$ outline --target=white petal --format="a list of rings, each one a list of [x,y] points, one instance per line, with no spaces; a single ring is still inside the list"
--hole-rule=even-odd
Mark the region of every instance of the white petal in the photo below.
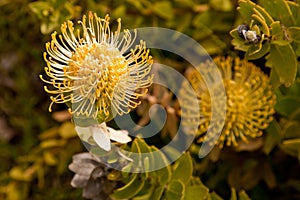
[[[128,136],[128,132],[125,130],[114,130],[113,128],[107,127],[109,134],[110,139],[117,142],[124,144],[130,142],[131,140],[132,139]]]
[[[110,151],[111,149],[111,144],[109,135],[108,130],[100,126],[92,126],[91,129],[93,134],[93,138],[99,147],[100,147],[106,151]]]
[[[86,142],[88,142],[89,139],[92,135],[92,131],[91,133],[90,127],[85,127],[75,126],[75,129],[77,133],[82,140]]]

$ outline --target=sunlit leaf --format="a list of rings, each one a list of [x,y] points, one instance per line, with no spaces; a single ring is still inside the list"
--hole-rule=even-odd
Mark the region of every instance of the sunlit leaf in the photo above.
[[[245,22],[250,23],[250,22],[252,19],[252,14],[254,14],[253,8],[254,9],[256,5],[256,4],[251,1],[244,0],[240,0],[239,3],[239,7],[237,9]]]
[[[145,183],[145,181],[141,180],[138,175],[139,174],[133,174],[131,180],[124,186],[120,188],[116,189],[110,197],[113,199],[128,199],[133,197],[138,193],[140,192],[143,187]]]
[[[111,12],[112,17],[117,18],[118,18],[122,17],[126,15],[126,7],[125,5],[121,5],[117,7],[112,11],[112,14]]]
[[[267,12],[271,14],[274,19],[277,20],[282,21],[280,22],[286,26],[289,26],[295,22],[295,20],[288,5],[285,0],[272,0],[274,1],[266,0],[260,0],[260,4]]]
[[[244,190],[243,190],[238,193],[239,199],[240,200],[251,200]]]
[[[152,193],[150,198],[148,199],[151,200],[161,200],[161,198],[163,194],[165,188],[164,184],[163,186],[156,187]]]
[[[222,200],[224,199],[220,197],[217,193],[213,192],[212,191],[209,195],[209,196],[208,200]]]
[[[75,130],[74,124],[70,123],[72,122],[67,122],[63,124],[62,124],[58,130],[59,135],[63,138],[66,139],[73,138],[71,137],[76,137],[77,135],[76,131]]]
[[[39,139],[43,140],[51,138],[54,138],[58,136],[58,127],[53,127],[49,129],[42,133],[38,135]]]
[[[21,182],[13,181],[14,182],[10,182],[7,187],[7,195],[5,199],[8,200],[22,200],[27,199],[27,198],[29,191],[29,183],[25,182]]]
[[[48,148],[59,147],[64,146],[67,142],[66,140],[50,139],[46,140],[45,140],[40,143],[39,146],[44,149]]]
[[[153,192],[155,188],[155,187],[153,184],[152,186],[150,182],[145,182],[145,184],[143,188],[136,196],[131,199],[134,200],[148,200],[150,199]]]
[[[279,79],[281,83],[285,84],[286,86],[290,86],[294,81],[296,76],[297,68],[297,62],[296,57],[292,48],[291,45],[282,46],[276,45],[271,45],[270,52],[266,57],[267,59],[266,66],[273,68],[273,70],[277,70],[276,71],[279,76]]]
[[[185,153],[178,159],[174,166],[174,172],[173,170],[172,180],[179,180],[186,184],[190,179],[192,175],[193,171],[193,168],[192,161],[191,157],[189,153]]]
[[[287,32],[289,39],[293,40],[295,42],[300,43],[300,27],[288,27],[287,30]]]
[[[158,168],[160,166],[166,166],[156,171],[155,172],[156,175],[158,179],[158,182],[162,185],[167,184],[171,179],[172,172],[171,171],[171,167],[167,160],[163,154],[155,154],[154,160],[156,165],[155,169],[156,168]],[[156,148],[155,150],[157,150]]]
[[[295,157],[298,157],[300,149],[300,139],[298,138],[296,139],[294,139],[284,140],[281,146],[280,147],[287,153]]]
[[[41,19],[46,16],[48,15],[46,14],[50,14],[49,11],[49,10],[53,10],[52,6],[51,6],[50,2],[38,1],[34,2],[33,2],[28,5],[29,7],[32,11],[33,12]]]
[[[179,200],[183,200],[184,198],[185,189],[185,185],[179,180],[174,180],[170,182],[165,191],[165,197],[166,199]]]
[[[56,158],[51,152],[47,151],[46,150],[43,155],[45,163],[48,165],[52,166],[57,164],[57,160]]]
[[[255,5],[257,6],[253,9],[255,13],[261,15],[265,21],[266,23],[266,24],[270,26],[270,24],[274,22],[274,21],[270,14],[262,7],[258,5]]]
[[[262,18],[263,17],[257,14],[253,14],[252,16],[253,20],[257,21],[258,24],[260,24],[262,33],[263,33],[267,36],[270,36],[270,33],[268,25],[265,20],[266,19]],[[260,33],[260,31],[256,31],[256,33]],[[255,26],[257,26],[256,24]]]
[[[211,0],[209,1],[211,6],[217,10],[227,12],[233,10],[233,6],[231,1],[229,0]]]
[[[21,167],[17,166],[12,168],[9,172],[10,177],[16,180],[23,181],[32,181],[34,177],[35,178],[38,167],[37,165],[32,165],[26,169],[22,169]]]
[[[249,46],[249,47],[246,53],[245,58],[249,60],[255,60],[260,58],[267,54],[270,50],[270,45],[269,43],[265,44],[259,43],[258,44]]]
[[[157,14],[159,16],[165,19],[172,19],[174,17],[172,5],[170,1],[157,1],[159,2],[155,2],[152,6],[153,12]]]
[[[277,36],[282,34],[282,27],[280,23],[280,21],[276,21],[274,22],[270,25],[271,29],[271,33],[273,37],[275,36],[279,37]]]
[[[236,192],[234,188],[231,188],[231,195],[230,200],[237,200],[237,197]]]
[[[209,189],[203,186],[199,185],[195,185],[191,186],[186,186],[184,200],[193,200],[197,199],[200,200],[204,200],[208,198],[209,193]]]

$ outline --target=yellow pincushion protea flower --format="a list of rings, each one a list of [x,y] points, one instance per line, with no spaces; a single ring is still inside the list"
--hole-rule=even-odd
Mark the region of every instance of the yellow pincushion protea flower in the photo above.
[[[99,122],[107,121],[112,118],[112,110],[121,115],[128,112],[141,103],[136,100],[147,92],[146,88],[150,86],[152,82],[152,76],[149,75],[153,61],[145,44],[142,40],[134,49],[129,49],[134,42],[136,35],[135,31],[133,36],[129,30],[124,30],[121,36],[121,19],[118,19],[118,25],[115,32],[110,31],[109,21],[110,19],[108,15],[103,19],[90,12],[88,16],[88,21],[84,15],[81,21],[77,21],[81,26],[81,30],[77,29],[75,33],[72,21],[65,22],[61,26],[61,35],[57,35],[56,31],[52,35],[52,40],[46,44],[46,51],[44,54],[44,58],[47,64],[45,71],[50,80],[45,80],[41,75],[41,79],[45,82],[52,85],[51,89],[45,86],[46,92],[54,95],[49,98],[53,101],[49,107],[50,113],[53,103],[65,103],[70,107],[69,111],[77,116],[81,116],[97,118]]]
[[[226,94],[226,112],[225,123],[219,138],[215,144],[221,148],[224,146],[224,142],[228,146],[237,146],[239,141],[247,142],[251,138],[255,138],[260,137],[263,133],[263,129],[267,128],[272,119],[272,115],[274,114],[275,96],[269,83],[269,78],[257,67],[253,64],[244,60],[240,60],[239,58],[223,57],[216,57],[214,62],[220,70]],[[190,125],[193,123],[199,125],[197,130],[195,131],[198,137],[197,143],[208,139],[208,141],[212,140],[217,133],[213,129],[209,131],[208,130],[212,114],[211,109],[211,98],[207,87],[200,73],[193,68],[186,76],[195,92],[198,100],[196,101],[191,100],[184,89],[181,90],[181,96],[183,96],[189,104],[182,104],[182,117],[186,125]],[[200,113],[199,117],[188,114],[193,112],[188,110],[193,108],[193,102],[199,103]],[[214,65],[212,61],[208,61],[198,67],[207,70]],[[217,101],[224,98],[216,96],[213,101]],[[187,88],[183,85],[182,88]],[[211,142],[210,145],[215,145]],[[183,84],[189,84],[186,82]]]

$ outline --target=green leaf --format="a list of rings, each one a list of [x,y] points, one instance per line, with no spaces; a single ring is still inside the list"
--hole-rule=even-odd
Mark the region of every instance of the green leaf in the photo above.
[[[298,157],[300,150],[300,138],[296,138],[298,139],[294,139],[284,140],[282,144],[281,146],[280,144],[281,149],[282,149],[287,153],[292,156],[297,157]]]
[[[143,139],[138,139],[136,140],[135,140],[138,147],[141,155],[140,158],[142,160],[144,169],[144,171],[147,173],[144,175],[148,176],[148,172],[153,170],[155,166],[155,162],[154,155],[149,152],[153,151],[151,149]],[[143,156],[146,155],[147,155],[147,157]]]
[[[230,31],[230,34],[233,38],[231,42],[235,49],[238,50],[242,51],[247,52],[248,48],[249,50],[250,45],[245,43],[245,40],[238,35],[238,33],[237,29],[233,29],[235,30]]]
[[[268,186],[268,188],[274,188],[276,185],[276,178],[274,173],[269,163],[265,162],[263,165],[263,172],[264,170],[263,178],[266,183]]]
[[[294,44],[295,48],[294,46],[296,56],[299,57],[300,55],[300,45],[298,44],[299,45]],[[298,61],[298,66],[299,66],[300,66],[299,62]],[[298,78],[300,74],[300,73],[298,73]],[[300,68],[300,67],[299,67],[297,68]]]
[[[50,3],[50,2],[37,1],[35,2],[29,3],[28,5],[30,10],[33,12],[41,19],[46,15],[48,14],[44,12],[52,9],[53,9]]]
[[[28,197],[30,189],[30,183],[26,182],[11,181],[6,187],[5,189],[6,193],[7,191],[5,200],[21,200],[28,199]]]
[[[197,27],[196,28],[196,29],[193,33],[193,35],[192,35],[194,39],[199,40],[203,40],[210,35],[213,34],[213,31],[202,23],[197,20],[197,16],[196,16],[193,21],[193,26]]]
[[[67,139],[72,138],[77,136],[77,134],[74,127],[74,123],[73,125],[71,122],[65,122],[67,123],[63,123],[60,127],[58,131],[59,134],[62,138]]]
[[[215,192],[211,192],[209,198],[207,199],[212,200],[223,200],[223,198],[222,198],[217,194]]]
[[[287,30],[288,37],[294,41],[295,42],[300,43],[300,27],[288,27]]]
[[[273,68],[272,70],[276,70],[277,74],[279,75],[279,79],[280,83],[287,85],[285,86],[290,86],[294,81],[296,76],[297,70],[297,60],[291,45],[282,46],[276,45],[271,45],[270,52],[266,58],[267,59],[266,66]]]
[[[270,124],[268,128],[266,130],[267,134],[265,144],[263,148],[264,153],[268,155],[273,149],[276,145],[278,145],[281,140],[281,129],[277,121],[275,120],[273,120]]]
[[[113,199],[128,199],[133,197],[140,192],[143,187],[145,183],[145,181],[139,178],[138,174],[133,174],[133,176],[129,182],[124,186],[115,190],[110,196]]]
[[[183,200],[185,191],[185,188],[184,183],[183,183],[179,180],[174,180],[170,182],[170,183],[167,187],[165,191],[165,195],[166,199],[171,200]]]
[[[261,26],[264,26],[263,30],[267,32],[265,32],[268,36],[268,30],[267,26],[274,22],[274,21],[270,15],[264,8],[259,5],[256,4],[251,1],[247,0],[240,0],[239,2],[239,6],[237,9],[245,21],[246,22],[250,24],[252,20],[256,19],[257,24],[258,23],[260,23]],[[253,16],[257,16],[255,17],[253,19]]]
[[[126,0],[129,4],[133,5],[137,10],[143,10],[144,8],[143,4],[142,6],[142,1],[130,0]]]
[[[215,35],[211,35],[211,36],[202,41],[201,40],[201,44],[205,50],[206,50],[208,54],[216,54],[221,53],[224,48],[226,48],[226,44],[218,37]]]
[[[150,200],[159,200],[163,199],[161,198],[163,194],[165,187],[163,184],[162,186],[156,187],[156,188],[152,193],[149,199]]]
[[[279,21],[277,21],[273,22],[270,26],[271,30],[271,35],[274,36],[282,35],[283,31],[282,28],[282,26]]]
[[[253,14],[252,17],[259,25],[260,23],[261,29],[261,30],[266,36],[270,36],[270,31],[268,26],[263,17],[263,16],[257,14]],[[260,33],[260,31],[256,31],[256,33]],[[251,29],[253,28],[251,27],[250,27]],[[255,26],[257,26],[256,24]]]
[[[300,121],[300,108],[299,108],[295,110],[289,117],[290,120],[296,120]]]
[[[288,88],[287,89],[284,94],[288,96],[296,96],[300,97],[300,78],[297,78],[292,86]]]
[[[112,12],[111,16],[115,18],[119,18],[122,17],[126,15],[126,7],[125,5],[121,5],[112,10]]]
[[[166,184],[170,181],[172,173],[171,170],[171,166],[167,163],[165,159],[166,159],[162,154],[161,158],[160,156],[155,156],[155,159],[154,159],[156,163],[164,163],[165,166],[167,166],[156,171],[155,172],[156,175],[158,179],[158,182],[162,185]],[[160,165],[162,164],[158,165],[158,166],[162,166]],[[157,154],[156,154],[154,155],[159,155]]]
[[[210,0],[209,2],[211,6],[212,7],[217,10],[220,11],[229,12],[227,11],[232,11],[234,7],[233,6],[231,1],[229,0]]]
[[[244,190],[243,190],[239,192],[238,197],[239,195],[239,200],[251,200]]]
[[[53,154],[52,152],[47,151],[43,153],[44,162],[48,165],[52,166],[57,164],[57,159]]]
[[[241,16],[244,20],[245,21],[249,24],[252,19],[252,14],[254,14],[253,8],[254,9],[256,5],[256,4],[251,1],[244,0],[240,0],[239,3],[239,7],[237,9],[239,12]]]
[[[300,97],[294,96],[285,96],[283,97],[278,99],[276,104],[275,106],[275,110],[276,108],[277,112],[286,117],[290,116],[292,113],[300,107]]]
[[[267,54],[270,50],[270,45],[269,43],[263,44],[261,42],[257,44],[254,44],[250,46],[249,47],[246,53],[245,58],[248,60],[255,60],[260,58]]]
[[[31,181],[36,177],[37,169],[41,166],[36,165],[32,165],[27,168],[28,169],[23,169],[19,166],[13,167],[9,172],[10,177],[16,180],[21,181]]]
[[[288,5],[290,9],[292,14],[296,20],[295,24],[299,25],[300,24],[300,20],[299,5],[299,0],[297,4],[297,2],[290,1],[286,1],[286,2]]]
[[[285,39],[275,39],[277,40],[273,40],[272,39],[271,44],[281,46],[285,46],[290,44],[291,42]]]
[[[208,198],[209,193],[209,189],[204,186],[200,185],[194,185],[190,186],[186,186],[185,194],[184,199],[185,200],[194,200],[196,199],[200,200],[204,200]]]
[[[172,4],[171,3],[170,1],[158,1],[160,2],[155,2],[152,6],[153,12],[157,14],[159,16],[165,19],[169,20],[173,18],[174,17]]]
[[[295,20],[289,7],[285,0],[271,0],[273,1],[267,0],[260,0],[260,4],[267,12],[271,14],[272,17],[276,20],[278,20],[287,27],[291,25],[295,22]]]
[[[186,184],[190,179],[192,175],[193,171],[193,166],[191,157],[189,153],[184,153],[176,162],[174,165],[174,169],[172,177],[172,180],[179,180]]]
[[[52,138],[56,138],[58,135],[58,127],[55,127],[51,128],[40,134],[38,136],[40,140],[44,140]]]
[[[253,9],[256,14],[262,16],[262,17],[265,21],[268,26],[270,26],[270,23],[271,25],[274,21],[270,14],[262,7],[258,5],[255,5],[257,6]]]
[[[287,121],[284,125],[283,131],[284,133],[284,138],[290,139],[295,138],[300,138],[300,122],[298,121],[292,120],[294,121]]]
[[[193,17],[191,13],[188,13],[184,15],[178,17],[178,20],[175,21],[174,19],[176,25],[175,26],[177,31],[182,32],[184,32],[186,28],[187,29],[190,25],[192,20],[192,16]]]
[[[270,77],[270,82],[275,90],[276,89],[281,85],[279,78],[279,76],[276,71],[276,70],[271,70]]]
[[[230,200],[237,200],[237,197],[236,192],[234,188],[231,188],[231,195]]]
[[[143,188],[136,196],[131,199],[134,200],[149,200],[155,188],[155,187],[153,184],[152,186],[150,182],[145,182],[145,184]]]
[[[46,140],[45,140],[40,143],[39,146],[44,149],[49,148],[57,147],[61,147],[65,145],[67,142],[66,140],[50,139]]]

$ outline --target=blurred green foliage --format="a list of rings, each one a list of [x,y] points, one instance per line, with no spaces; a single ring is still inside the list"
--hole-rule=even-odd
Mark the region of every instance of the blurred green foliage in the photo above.
[[[242,0],[129,0],[98,1],[94,0],[81,1],[77,0],[46,0],[42,1],[18,0],[2,0],[0,4],[0,61],[0,88],[2,92],[0,98],[0,160],[0,199],[76,199],[81,197],[81,190],[71,188],[69,183],[73,174],[67,168],[73,154],[84,150],[74,131],[72,124],[63,120],[56,121],[47,111],[49,97],[44,93],[42,83],[38,78],[38,74],[42,73],[45,64],[42,56],[45,42],[49,41],[51,32],[60,30],[60,24],[66,20],[76,21],[90,10],[103,17],[108,12],[113,19],[122,18],[123,28],[133,28],[150,26],[170,28],[185,33],[199,42],[210,55],[236,55],[254,62],[270,75],[277,97],[276,112],[275,119],[265,132],[265,137],[235,149],[214,149],[206,158],[199,160],[197,156],[199,146],[194,145],[175,163],[158,171],[142,174],[124,174],[114,171],[118,176],[109,179],[124,183],[112,195],[113,199],[131,198],[136,199],[194,199],[201,196],[210,199],[252,199],[300,199],[300,176],[299,172],[300,150],[300,82],[299,78],[300,34],[300,14],[299,2],[282,0],[260,0],[256,1]],[[237,29],[239,24],[245,24],[261,38],[258,43],[252,43],[239,36]],[[139,152],[143,149],[150,152],[158,147],[146,144],[155,144],[157,140],[152,141],[136,139],[131,145],[131,150]],[[167,58],[163,61],[184,71],[186,67],[180,60]],[[158,141],[166,144],[169,138],[164,133]],[[65,110],[64,106],[57,106],[54,110]],[[152,165],[154,160],[148,160],[147,164]],[[160,160],[168,159],[162,154]],[[170,134],[170,128],[163,131]],[[175,106],[174,102],[169,104]]]

